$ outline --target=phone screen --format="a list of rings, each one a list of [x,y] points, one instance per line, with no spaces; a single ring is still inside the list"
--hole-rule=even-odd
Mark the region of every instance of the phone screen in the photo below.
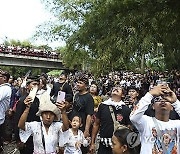
[[[61,91],[58,92],[57,101],[55,102],[60,102],[65,101],[65,92]]]

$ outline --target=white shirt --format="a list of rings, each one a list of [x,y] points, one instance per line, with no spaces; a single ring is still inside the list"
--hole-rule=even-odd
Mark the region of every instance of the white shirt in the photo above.
[[[82,154],[82,152],[80,148],[76,149],[75,145],[77,141],[78,142],[81,142],[84,147],[87,147],[89,145],[88,140],[85,139],[84,136],[83,132],[80,130],[78,130],[78,134],[76,135],[75,136],[70,128],[68,131],[68,134],[69,132],[68,137],[64,135],[64,137],[67,139],[64,139],[64,143],[65,147],[64,154]]]
[[[123,78],[120,83],[121,86],[126,86],[126,82]]]
[[[126,82],[127,87],[130,87],[131,86],[131,82],[129,81]]]
[[[1,84],[0,87],[0,125],[4,123],[5,117],[5,112],[8,110],[10,102],[11,95],[12,91],[10,85],[11,84],[6,83],[5,84]]]
[[[43,124],[40,123],[42,122],[37,122],[33,121],[35,122],[26,122],[25,125],[25,131],[20,129],[20,133],[19,133],[21,141],[25,143],[32,134],[33,138],[34,148],[34,153],[43,154],[45,153],[42,141],[41,129],[41,125],[42,125],[42,129],[44,136],[45,144],[46,154],[52,153],[56,153],[56,148],[58,144],[59,136],[62,132],[62,123],[60,122],[53,122],[50,126],[48,132],[49,133],[47,133]],[[68,131],[64,132],[65,133]]]
[[[47,91],[50,96],[51,88],[47,83],[47,87],[46,85],[47,89]]]
[[[137,81],[137,79],[135,83],[136,83],[136,88],[141,88],[141,81]]]
[[[152,117],[147,116],[142,114],[147,110],[148,106],[151,102],[151,99],[154,97],[149,93],[147,93],[139,102],[138,104],[132,112],[130,116],[130,119],[134,125],[135,125],[138,130],[140,134],[141,142],[141,154],[162,154],[163,149],[160,141],[164,142],[168,154],[175,153],[175,154],[179,154],[180,153],[179,149],[180,150],[179,146],[180,146],[179,142],[180,130],[180,120],[170,120],[167,122],[162,121],[158,120],[157,121],[160,131],[162,135],[161,137],[157,137],[157,131],[154,123]],[[174,107],[176,112],[180,115],[180,103],[178,99],[176,102],[171,105]]]

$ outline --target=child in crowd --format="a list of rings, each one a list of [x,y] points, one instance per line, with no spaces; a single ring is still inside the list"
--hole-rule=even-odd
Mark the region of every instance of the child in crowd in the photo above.
[[[58,134],[62,134],[63,133],[68,135],[67,129],[68,130],[69,128],[69,122],[66,113],[65,108],[65,104],[59,103],[57,107],[55,104],[54,104],[49,100],[46,102],[42,102],[40,103],[44,105],[39,106],[39,110],[36,114],[37,116],[41,116],[42,121],[40,122],[32,121],[34,122],[26,122],[29,112],[31,104],[32,98],[28,95],[24,101],[25,105],[26,103],[26,108],[21,116],[20,120],[19,121],[18,126],[20,129],[20,139],[24,144],[31,135],[33,136],[34,149],[33,154],[57,154],[56,148],[58,144]],[[62,118],[62,122],[58,122],[60,121],[60,112],[61,110]]]
[[[90,138],[86,138],[86,140],[83,133],[81,130],[78,129],[82,126],[82,121],[81,117],[80,117],[76,115],[72,118],[71,124],[72,128],[69,129],[69,135],[67,139],[67,136],[64,136],[65,140],[64,138],[64,145],[65,147],[64,154],[82,154],[81,147],[82,144],[85,148],[86,147],[88,146],[90,142]]]
[[[134,132],[133,132],[128,128],[124,126],[120,127],[122,128],[119,128],[115,131],[113,136],[112,137],[112,148],[113,154],[139,154],[139,152],[137,148],[137,147],[140,143],[139,136]]]

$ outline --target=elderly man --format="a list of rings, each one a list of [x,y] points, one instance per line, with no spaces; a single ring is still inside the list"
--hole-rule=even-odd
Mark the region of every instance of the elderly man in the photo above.
[[[10,74],[8,72],[1,70],[0,71],[0,151],[1,153],[3,144],[2,139],[2,135],[3,131],[2,126],[5,120],[5,112],[8,110],[10,102],[11,94],[11,88],[9,82],[8,84],[9,77],[10,79]]]

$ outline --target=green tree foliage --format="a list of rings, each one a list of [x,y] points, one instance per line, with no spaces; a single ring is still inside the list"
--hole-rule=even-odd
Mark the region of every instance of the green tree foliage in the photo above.
[[[40,74],[42,74],[40,73],[44,70],[37,68],[23,67],[24,66],[20,67],[15,66],[17,67],[13,66],[0,66],[0,68],[9,72],[10,74],[11,75],[16,78],[25,76],[25,75],[30,69],[32,72],[32,76],[36,76]]]
[[[140,68],[142,57],[145,57],[146,64],[149,68],[148,61],[154,63],[153,59],[164,58],[160,64],[160,69],[165,68],[164,63],[166,64],[166,68],[173,69],[180,69],[180,58],[179,54],[180,44],[180,15],[179,11],[180,7],[180,0],[100,0],[44,0],[45,4],[49,4],[51,10],[57,18],[57,22],[49,28],[51,29],[48,37],[55,37],[60,38],[61,35],[66,41],[67,45],[63,52],[65,64],[72,67],[78,65],[84,61],[89,66],[91,66],[91,70],[101,74],[111,70],[128,69],[134,70],[136,68]],[[151,67],[156,70],[159,66],[155,67]],[[159,48],[158,44],[162,44],[161,48]],[[150,57],[153,60],[149,60]]]

